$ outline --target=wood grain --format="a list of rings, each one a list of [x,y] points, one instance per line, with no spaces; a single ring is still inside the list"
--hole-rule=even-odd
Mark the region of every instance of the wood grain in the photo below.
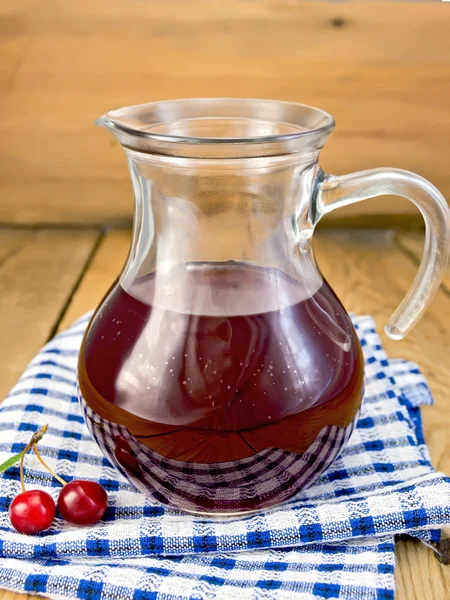
[[[396,543],[396,567],[395,571],[396,589],[396,600],[447,600],[450,596],[450,571],[448,566],[443,566],[437,560],[432,550],[424,546],[421,542],[414,540]]]
[[[46,342],[85,265],[88,258],[94,247],[98,234],[92,231],[59,231],[51,230],[29,231],[0,231],[0,399],[4,397],[41,346]]]
[[[424,241],[424,234],[414,233],[410,233],[404,236],[402,233],[398,233],[396,238],[400,248],[410,254],[415,261],[420,262],[422,256]],[[444,275],[442,286],[450,295],[450,260]]]
[[[448,101],[450,94],[450,13],[442,3],[362,2],[341,3],[298,0],[145,0],[92,0],[88,3],[53,0],[2,0],[0,12],[0,223],[120,223],[131,221],[132,199],[124,155],[114,140],[92,126],[94,119],[109,109],[140,102],[177,97],[202,96],[244,96],[286,99],[320,106],[335,115],[338,125],[322,155],[323,168],[337,174],[377,166],[397,166],[420,172],[450,197],[450,177],[447,166],[450,132]],[[387,215],[418,215],[410,202],[385,197],[343,209],[328,218],[363,215],[369,224],[372,212],[385,224]]]
[[[0,589],[0,600],[42,600],[42,596],[31,595],[27,594],[22,594],[2,589]]]
[[[99,303],[109,288],[119,275],[125,263],[130,245],[131,235],[128,230],[113,230],[106,235],[94,256],[89,268],[85,274],[81,283],[60,322],[58,330],[62,330],[66,328],[80,316],[90,310],[94,309]]]

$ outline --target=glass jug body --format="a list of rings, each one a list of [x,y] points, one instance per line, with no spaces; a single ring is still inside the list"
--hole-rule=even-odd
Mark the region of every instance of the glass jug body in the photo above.
[[[111,113],[104,120],[123,144],[132,177],[136,203],[132,246],[123,271],[94,314],[84,338],[79,361],[80,400],[87,424],[106,456],[138,487],[164,505],[202,513],[239,513],[263,508],[282,502],[316,480],[340,453],[355,425],[363,394],[364,378],[362,350],[348,314],[317,268],[310,244],[315,224],[325,210],[321,192],[324,180],[318,167],[318,153],[333,125],[331,117],[317,109],[273,102],[255,105],[255,101],[188,101],[178,104],[145,105]]]

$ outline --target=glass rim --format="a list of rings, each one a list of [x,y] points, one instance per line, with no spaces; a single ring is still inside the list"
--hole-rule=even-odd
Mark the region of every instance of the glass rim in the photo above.
[[[288,101],[278,100],[265,100],[259,99],[223,97],[224,98],[198,98],[165,100],[128,106],[123,108],[110,111],[96,120],[95,124],[106,127],[111,130],[138,138],[160,142],[197,145],[206,144],[216,145],[221,144],[260,144],[281,143],[323,134],[327,134],[335,127],[335,122],[332,116],[324,110],[310,105]],[[216,118],[220,116],[213,112],[215,107],[227,108],[233,105],[236,107],[251,108],[255,110],[254,118],[261,118],[261,107],[279,115],[279,119],[274,117],[273,122],[283,122],[292,126],[301,127],[301,130],[280,134],[274,134],[239,137],[215,137],[188,135],[164,134],[145,130],[136,126],[132,126],[127,122],[130,116],[136,120],[136,116],[142,113],[147,116],[151,114],[157,116],[163,114],[165,106],[178,109],[189,108],[194,110],[194,117],[179,117],[180,121],[195,117],[195,108],[206,105],[212,109],[209,118]],[[319,125],[308,127],[299,116],[307,114],[317,117]],[[158,117],[153,124],[158,124],[165,121]],[[239,118],[252,118],[251,115],[242,114]],[[286,113],[290,114],[286,120]],[[141,127],[145,122],[141,121]],[[152,124],[149,120],[148,125]]]

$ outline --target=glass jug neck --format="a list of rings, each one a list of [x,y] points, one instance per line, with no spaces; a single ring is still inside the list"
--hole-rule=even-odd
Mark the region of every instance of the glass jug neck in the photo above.
[[[243,263],[280,272],[292,278],[322,279],[317,275],[312,258],[307,256],[309,243],[314,228],[310,220],[311,196],[317,170],[317,155],[306,161],[304,156],[264,157],[249,159],[193,159],[145,154],[126,149],[135,195],[135,216],[133,241],[128,263],[121,279],[126,290],[132,282],[151,273],[180,273],[185,266],[194,264]],[[307,262],[300,268],[303,257]]]

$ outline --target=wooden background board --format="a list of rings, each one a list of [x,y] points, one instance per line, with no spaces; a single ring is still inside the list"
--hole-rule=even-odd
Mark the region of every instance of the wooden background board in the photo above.
[[[0,331],[9,326],[8,335],[0,337],[0,396],[4,397],[11,378],[10,373],[19,374],[31,357],[53,332],[65,328],[79,316],[96,305],[120,270],[127,254],[130,237],[130,231],[91,232],[47,230],[0,232]],[[361,314],[370,313],[374,315],[379,333],[411,283],[420,258],[423,236],[408,234],[396,236],[389,232],[323,232],[315,237],[315,249],[319,266],[348,310]],[[394,342],[382,334],[383,344],[389,356],[406,358],[417,362],[427,378],[435,399],[435,406],[422,408],[425,435],[434,466],[450,475],[450,443],[448,435],[450,408],[448,393],[450,378],[450,267],[443,285],[431,307],[417,327],[402,342]],[[450,568],[439,564],[431,551],[418,542],[409,541],[397,544],[396,555],[397,565],[396,572],[397,600],[445,600],[450,597]],[[23,596],[0,590],[0,600],[23,600]],[[40,280],[52,293],[42,294],[36,284]],[[6,305],[2,304],[5,291],[10,290]],[[36,248],[36,257],[33,261],[32,248]],[[55,254],[55,243],[60,250]]]
[[[116,141],[93,126],[94,119],[109,109],[150,100],[198,96],[243,96],[285,99],[317,105],[334,114],[338,125],[322,154],[322,166],[335,174],[379,166],[396,166],[421,173],[450,197],[450,173],[447,165],[450,147],[450,5],[439,2],[336,2],[292,0],[95,0],[64,3],[59,0],[2,0],[0,7],[0,223],[129,223],[132,213],[132,195],[124,157]],[[349,222],[410,224],[417,213],[412,204],[400,199],[380,198],[335,212],[327,220],[353,218]]]

